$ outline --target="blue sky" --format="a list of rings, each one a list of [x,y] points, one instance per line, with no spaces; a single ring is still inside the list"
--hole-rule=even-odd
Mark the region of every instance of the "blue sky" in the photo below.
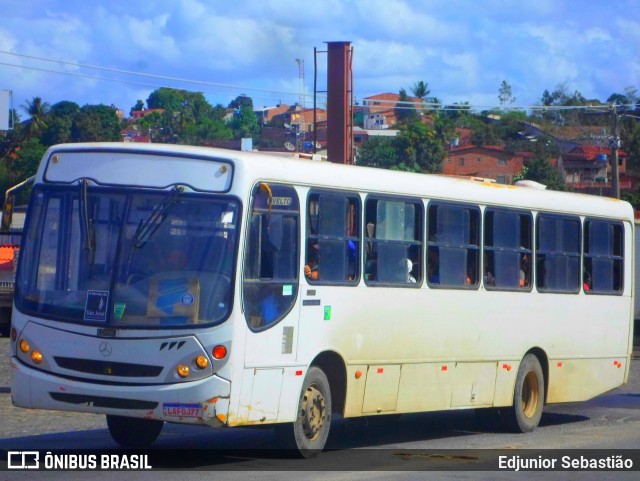
[[[83,104],[113,104],[128,112],[138,99],[145,100],[156,87],[165,86],[204,92],[210,102],[227,104],[239,94],[251,95],[256,106],[296,102],[303,90],[296,59],[304,60],[304,93],[311,95],[313,88],[313,49],[326,50],[325,41],[350,41],[354,49],[354,92],[356,99],[384,92],[397,92],[421,80],[428,83],[432,94],[446,103],[467,102],[479,107],[498,105],[498,90],[503,79],[509,83],[520,107],[538,103],[544,90],[565,83],[571,92],[578,89],[585,97],[603,100],[630,85],[640,90],[640,0],[464,0],[237,0],[152,0],[144,2],[133,0],[4,0],[0,20],[0,89],[13,91],[13,105],[24,116],[20,106],[37,95],[50,104],[67,99]],[[326,91],[326,56],[318,55],[318,89]],[[147,78],[122,71],[150,74]]]

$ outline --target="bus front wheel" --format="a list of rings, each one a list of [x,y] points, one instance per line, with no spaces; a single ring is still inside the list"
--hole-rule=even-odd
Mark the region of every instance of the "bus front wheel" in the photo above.
[[[538,425],[541,418],[544,402],[544,377],[540,363],[536,356],[532,354],[526,354],[520,365],[517,376],[514,394],[514,400],[510,418],[510,424],[514,431],[524,433],[533,431]]]
[[[106,415],[107,424],[109,432],[114,441],[122,447],[131,448],[143,448],[148,447],[158,438],[163,426],[163,421],[133,418],[111,415]]]
[[[308,370],[304,380],[300,397],[295,422],[277,426],[276,431],[278,436],[286,447],[292,448],[299,455],[306,458],[314,457],[322,451],[328,437],[331,420],[331,395],[329,382],[325,374],[320,368],[313,366]]]

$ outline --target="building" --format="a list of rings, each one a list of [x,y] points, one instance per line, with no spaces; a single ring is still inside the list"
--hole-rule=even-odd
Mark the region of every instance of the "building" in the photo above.
[[[254,112],[258,120],[258,123],[263,126],[268,124],[270,122],[276,117],[286,113],[291,107],[288,105],[283,104],[279,104],[275,106],[264,106],[260,108],[254,108]]]
[[[381,93],[363,99],[361,110],[363,126],[365,130],[381,130],[391,128],[397,123],[396,106],[400,99],[400,95],[396,93]],[[422,100],[416,97],[407,97],[407,101],[412,102],[417,111],[422,107]]]
[[[285,126],[295,132],[313,132],[314,128],[314,108],[304,108],[298,104],[291,106],[281,104],[275,107],[266,107],[254,109],[260,125],[264,126],[271,123],[279,124],[281,126]],[[317,108],[315,111],[315,120],[317,124],[327,121],[327,114],[326,110]]]
[[[161,114],[164,113],[165,109],[161,108],[149,108],[151,109],[136,110],[132,111],[131,114],[131,118],[135,120],[138,120],[145,116],[150,114],[154,112],[157,112]]]
[[[492,179],[501,184],[511,184],[515,175],[522,171],[525,154],[509,152],[500,146],[479,146],[470,145],[466,146],[456,147],[451,149],[443,164],[443,174],[448,175],[479,177]]]
[[[612,175],[611,158],[611,150],[607,147],[592,145],[583,145],[575,147],[567,153],[562,153],[558,159],[558,168],[567,186],[572,190],[595,194],[607,194],[611,188]],[[618,154],[618,166],[620,181],[619,185],[621,189],[631,189],[631,181],[626,178],[626,167],[627,153],[619,149]]]

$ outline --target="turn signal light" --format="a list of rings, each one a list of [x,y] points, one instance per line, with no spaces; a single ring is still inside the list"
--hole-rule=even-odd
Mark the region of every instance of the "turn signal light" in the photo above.
[[[190,370],[189,366],[181,364],[177,366],[177,372],[180,377],[185,378],[190,375]]]
[[[225,346],[221,345],[218,345],[213,348],[212,353],[213,357],[218,360],[220,360],[227,356],[227,350]]]
[[[207,357],[203,355],[199,355],[196,359],[196,364],[199,368],[203,369],[207,367],[209,363],[209,361]]]
[[[22,339],[19,344],[20,350],[24,353],[26,353],[30,351],[30,347],[29,342],[24,339]]]
[[[34,363],[39,364],[43,361],[43,355],[38,351],[34,350],[31,354],[31,358]]]

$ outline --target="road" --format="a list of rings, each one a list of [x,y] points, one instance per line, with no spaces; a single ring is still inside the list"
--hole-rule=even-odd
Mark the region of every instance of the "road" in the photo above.
[[[581,479],[603,479],[603,472],[559,473],[522,473],[467,471],[412,472],[413,469],[483,469],[495,455],[494,449],[512,453],[516,450],[573,449],[577,450],[602,449],[618,451],[640,447],[640,360],[633,360],[628,384],[588,402],[547,406],[539,428],[531,434],[515,434],[497,430],[492,432],[481,429],[471,411],[456,411],[408,415],[373,417],[355,420],[337,420],[333,426],[328,443],[328,451],[313,461],[283,459],[269,450],[275,443],[274,433],[268,429],[236,429],[222,430],[166,424],[155,448],[167,449],[168,457],[160,462],[163,469],[180,470],[180,480],[199,479],[212,474],[197,470],[216,471],[216,479],[293,479],[291,470],[305,471],[305,479],[324,479],[329,473],[332,479],[385,479],[393,475],[393,479],[413,479],[429,477],[436,479],[511,479],[510,474],[532,479],[570,479],[579,474]],[[20,409],[12,406],[9,393],[10,373],[8,357],[8,338],[0,340],[0,450],[55,449],[113,449],[117,447],[108,434],[103,416],[84,414]],[[20,473],[20,478],[46,479],[86,479],[88,473]],[[216,451],[181,451],[188,460],[169,459],[169,454],[185,448],[223,450],[230,456],[216,455]],[[128,472],[128,479],[152,479],[149,472]],[[117,473],[93,472],[90,479],[111,479]],[[639,479],[637,472],[616,473],[616,479]],[[172,471],[164,477],[155,470],[153,479],[174,479],[178,471]],[[0,479],[18,479],[15,472],[0,472]],[[377,471],[361,472],[373,466]]]

